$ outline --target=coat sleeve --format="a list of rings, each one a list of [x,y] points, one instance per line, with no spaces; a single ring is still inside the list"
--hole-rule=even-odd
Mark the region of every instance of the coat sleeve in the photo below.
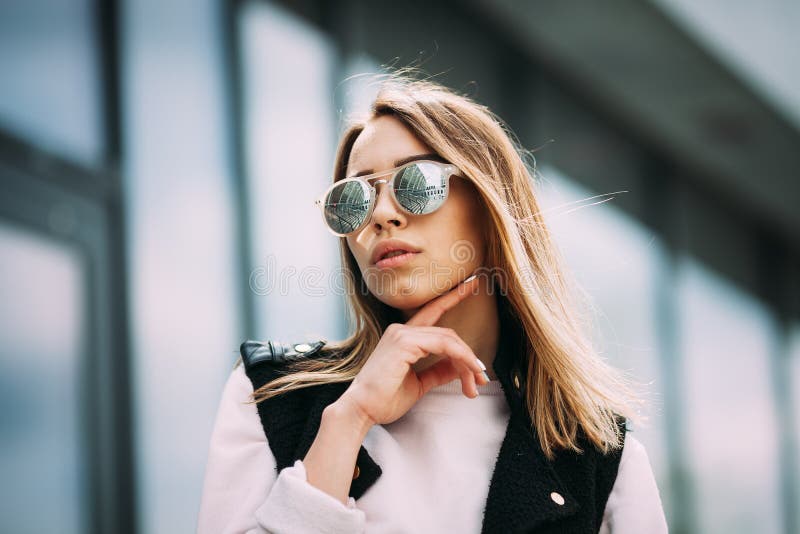
[[[660,496],[646,450],[639,440],[627,433],[617,476],[606,506],[599,534],[630,534],[646,532],[656,534],[668,533],[668,529]]]
[[[365,513],[356,507],[355,501],[351,496],[346,504],[307,482],[305,467],[300,459],[277,474],[275,459],[268,445],[255,404],[248,404],[247,400],[253,391],[252,384],[245,374],[243,366],[239,365],[231,374],[225,385],[211,436],[198,520],[197,534],[283,533],[287,532],[308,534],[325,532],[358,533],[365,531]]]

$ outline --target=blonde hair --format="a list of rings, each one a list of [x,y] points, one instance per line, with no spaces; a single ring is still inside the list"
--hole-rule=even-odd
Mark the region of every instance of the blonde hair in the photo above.
[[[617,415],[637,422],[646,419],[635,410],[641,401],[627,375],[607,364],[589,342],[571,293],[577,286],[569,281],[560,256],[541,214],[534,190],[535,162],[529,167],[524,158],[533,154],[522,148],[509,128],[488,108],[429,79],[416,77],[409,66],[386,74],[368,115],[349,124],[339,142],[334,163],[334,182],[344,178],[352,146],[370,118],[390,114],[404,123],[419,139],[461,170],[477,189],[491,223],[487,238],[487,263],[500,274],[501,305],[522,335],[521,371],[525,374],[525,404],[545,455],[552,460],[556,449],[563,448],[583,452],[579,445],[581,432],[603,454],[622,446],[622,433],[617,423]],[[253,402],[259,402],[289,391],[318,384],[351,381],[359,372],[389,324],[402,321],[399,313],[369,293],[345,238],[340,238],[340,255],[344,268],[349,320],[352,333],[342,341],[327,343],[317,357],[292,363],[282,375],[254,391]]]

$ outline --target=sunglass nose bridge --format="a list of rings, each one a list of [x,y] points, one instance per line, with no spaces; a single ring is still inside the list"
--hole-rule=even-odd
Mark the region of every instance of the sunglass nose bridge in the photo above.
[[[378,188],[379,183],[380,184],[385,184],[390,182],[390,180],[384,179],[379,179],[372,182],[372,186],[374,190],[376,193],[376,198],[379,193]],[[377,201],[377,197],[375,200]]]

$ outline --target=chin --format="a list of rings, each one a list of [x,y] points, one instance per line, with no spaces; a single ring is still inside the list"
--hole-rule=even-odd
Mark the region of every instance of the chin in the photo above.
[[[386,292],[373,291],[373,295],[379,300],[390,307],[400,310],[407,311],[411,311],[419,308],[434,298],[438,296],[428,288],[406,289],[401,288]]]

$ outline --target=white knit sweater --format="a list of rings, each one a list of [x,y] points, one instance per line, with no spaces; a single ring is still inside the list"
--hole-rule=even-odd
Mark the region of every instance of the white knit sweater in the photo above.
[[[255,404],[244,404],[254,389],[241,364],[233,371],[225,386],[211,439],[198,524],[198,534],[247,533],[397,533],[480,532],[491,477],[510,413],[498,380],[477,388],[480,394],[475,400],[463,396],[459,379],[431,390],[404,415],[392,424],[372,426],[363,443],[383,473],[360,499],[349,498],[347,505],[308,483],[302,460],[276,474],[276,462],[268,446]],[[637,439],[628,433],[617,477],[606,507],[600,534],[666,533],[667,527],[659,494],[646,451]]]

